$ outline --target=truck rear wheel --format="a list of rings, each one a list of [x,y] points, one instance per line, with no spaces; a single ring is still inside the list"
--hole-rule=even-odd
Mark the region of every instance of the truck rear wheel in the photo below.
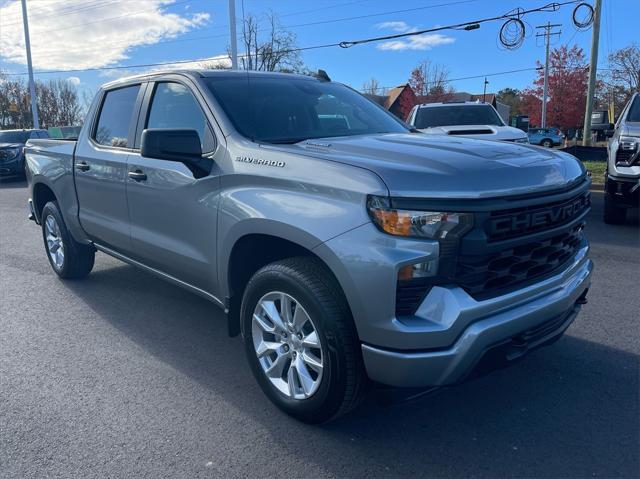
[[[359,341],[347,303],[333,276],[318,259],[307,257],[295,257],[269,264],[258,271],[251,279],[245,291],[241,309],[245,347],[251,369],[262,390],[276,406],[297,419],[311,423],[320,423],[336,418],[357,406],[364,395],[367,380],[362,363]]]
[[[626,210],[621,207],[616,205],[614,201],[605,192],[604,205],[604,222],[608,224],[621,224],[625,222],[626,218]]]
[[[75,241],[68,230],[60,212],[57,202],[47,202],[42,211],[41,218],[43,239],[49,261],[55,273],[63,279],[81,278],[89,274],[94,265],[95,251],[92,246],[82,244]]]

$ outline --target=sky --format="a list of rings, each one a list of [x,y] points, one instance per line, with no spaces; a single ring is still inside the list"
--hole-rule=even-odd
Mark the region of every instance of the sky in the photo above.
[[[34,70],[38,79],[65,78],[84,92],[94,92],[100,84],[117,78],[162,67],[44,73],[53,70],[77,70],[212,58],[222,61],[229,44],[229,25],[228,0],[27,0]],[[531,68],[544,59],[544,44],[535,35],[537,26],[548,22],[562,24],[560,36],[553,36],[552,47],[577,44],[589,55],[592,31],[577,31],[572,22],[573,5],[567,5],[554,12],[531,13],[523,17],[526,31],[524,41],[519,49],[509,50],[499,45],[498,34],[503,22],[483,23],[477,31],[447,30],[436,33],[359,45],[347,49],[335,47],[302,51],[302,60],[311,70],[324,69],[334,79],[359,89],[373,77],[385,88],[406,83],[412,69],[423,60],[443,65],[448,71],[455,90],[481,94],[485,75],[489,82],[486,91],[491,92],[507,87],[525,89],[534,79],[537,72],[529,71],[493,75],[501,72]],[[267,12],[272,11],[278,15],[283,26],[295,34],[298,47],[305,47],[414,31],[501,15],[519,7],[526,10],[548,4],[551,0],[408,0],[401,2],[378,0],[236,0],[237,25],[240,33],[243,15],[255,14],[264,25]],[[637,27],[640,10],[640,0],[603,0],[599,58],[599,67],[607,68],[607,54],[640,39]],[[26,60],[20,0],[0,0],[0,71],[7,73],[26,73]]]

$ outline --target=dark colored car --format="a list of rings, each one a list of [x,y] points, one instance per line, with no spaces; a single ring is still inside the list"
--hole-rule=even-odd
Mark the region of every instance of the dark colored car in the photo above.
[[[30,139],[45,139],[50,137],[46,130],[38,129],[25,129],[21,130],[4,130],[0,131],[0,177],[9,176],[25,176],[25,163],[23,149],[26,143]]]

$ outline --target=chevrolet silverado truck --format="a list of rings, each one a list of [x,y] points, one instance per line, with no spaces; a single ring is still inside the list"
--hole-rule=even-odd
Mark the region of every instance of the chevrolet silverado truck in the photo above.
[[[605,175],[605,197],[604,222],[611,224],[620,224],[625,222],[628,209],[640,207],[640,94],[636,93],[627,104],[619,118],[612,133],[612,137],[608,144],[608,160]]]
[[[104,85],[96,96],[77,141],[34,140],[27,147],[31,218],[41,226],[46,254],[54,272],[62,279],[82,278],[91,272],[96,250],[130,263],[206,298],[225,310],[230,335],[241,334],[251,370],[266,396],[286,413],[308,422],[324,422],[355,408],[371,384],[394,388],[435,388],[459,383],[485,365],[513,361],[534,348],[553,342],[569,327],[586,299],[592,267],[583,230],[589,207],[589,178],[582,164],[569,154],[527,145],[419,133],[355,91],[328,78],[257,72],[188,70],[133,77]]]

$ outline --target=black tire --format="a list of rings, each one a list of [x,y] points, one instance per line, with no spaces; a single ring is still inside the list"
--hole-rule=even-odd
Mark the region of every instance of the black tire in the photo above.
[[[252,372],[263,391],[274,404],[289,415],[308,423],[322,423],[336,418],[355,408],[364,397],[368,380],[364,371],[359,342],[349,308],[342,292],[335,279],[322,262],[312,257],[295,257],[272,263],[259,270],[251,279],[245,290],[241,308],[241,316],[246,353]],[[276,291],[286,293],[296,299],[309,315],[320,338],[323,361],[323,373],[318,388],[310,397],[303,399],[293,399],[277,389],[267,377],[258,359],[252,337],[252,317],[259,300],[268,293]]]
[[[603,219],[606,224],[623,224],[626,219],[626,209],[618,206],[615,203],[609,196],[609,195],[605,193],[604,204],[604,212]]]
[[[53,201],[47,203],[44,207],[41,214],[42,232],[45,249],[49,261],[53,270],[60,278],[67,279],[75,279],[87,276],[93,268],[95,256],[95,249],[89,245],[84,245],[75,241],[69,232],[62,216],[57,202]],[[63,248],[64,254],[63,258],[60,264],[56,264],[51,254],[47,239],[47,221],[50,216],[55,220]]]
[[[541,146],[549,148],[553,147],[553,143],[552,140],[548,139],[543,139],[541,142]]]

